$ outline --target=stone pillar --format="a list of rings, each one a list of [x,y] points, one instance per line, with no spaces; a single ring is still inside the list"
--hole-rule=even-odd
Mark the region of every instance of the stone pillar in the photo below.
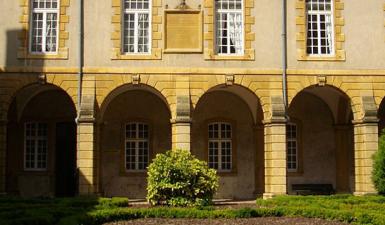
[[[172,149],[178,149],[191,150],[191,132],[190,101],[189,80],[189,76],[183,76],[176,78],[176,108],[175,112],[174,117],[171,121],[172,127]]]
[[[6,177],[5,172],[6,174],[6,142],[7,136],[6,138],[7,128],[7,122],[4,120],[0,120],[0,195],[3,193],[5,193]]]
[[[378,150],[378,129],[377,108],[373,96],[361,96],[362,108],[362,118],[357,120],[353,121],[354,127],[354,151],[355,173],[355,182],[354,195],[363,195],[376,193],[372,180],[371,181],[373,162],[372,157],[374,153]]]
[[[354,195],[363,195],[376,193],[372,180],[371,181],[373,162],[372,157],[374,153],[378,150],[378,125],[377,121],[354,121],[354,144],[355,148],[354,152],[355,164],[355,188]]]
[[[77,164],[79,176],[79,195],[91,195],[96,194],[98,190],[97,185],[98,180],[97,177],[97,162],[98,158],[96,154],[95,137],[95,123],[92,121],[83,121],[79,120],[78,123],[78,129],[77,160]]]
[[[186,122],[188,121],[173,120],[172,123],[172,148],[175,149],[191,150],[191,146],[190,133],[191,125],[190,121]]]
[[[77,135],[77,165],[79,177],[79,195],[94,195],[99,192],[98,187],[98,167],[99,163],[98,162],[99,158],[96,143],[96,128],[94,104],[95,104],[95,76],[86,75],[83,80],[82,98],[80,112],[77,120],[78,124]]]
[[[271,101],[272,103],[272,115],[271,119],[264,121],[264,125],[265,159],[265,190],[263,195],[264,199],[273,197],[279,195],[283,195],[287,193],[286,162],[286,120],[284,116],[284,109],[282,97],[272,97]]]

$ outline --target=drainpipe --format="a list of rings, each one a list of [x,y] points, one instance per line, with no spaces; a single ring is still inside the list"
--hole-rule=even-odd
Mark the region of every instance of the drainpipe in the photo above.
[[[78,46],[79,44],[78,53],[78,101],[78,114],[76,120],[77,124],[79,122],[81,109],[82,89],[83,68],[83,64],[84,60],[83,55],[84,48],[83,43],[83,30],[84,32],[83,25],[84,20],[83,11],[83,0],[79,0],[79,6],[78,4],[79,10],[79,30],[78,35],[79,39]]]
[[[282,0],[282,72],[282,85],[283,95],[284,111],[284,115],[287,121],[290,119],[288,115],[288,105],[287,84],[287,0]],[[289,190],[288,186],[289,180],[287,174],[286,175],[286,194],[288,194],[288,190]]]
[[[283,100],[285,111],[285,118],[289,120],[288,111],[288,105],[287,84],[287,0],[282,0],[282,71],[283,69],[282,76],[282,84],[283,96]]]

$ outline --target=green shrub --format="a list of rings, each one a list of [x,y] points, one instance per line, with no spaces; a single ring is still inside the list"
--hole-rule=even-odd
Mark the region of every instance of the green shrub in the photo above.
[[[185,206],[208,205],[212,203],[212,199],[218,187],[218,177],[214,169],[209,169],[206,162],[196,159],[189,151],[183,150],[172,150],[162,154],[158,154],[148,168],[148,176],[147,199],[151,205]]]
[[[373,167],[372,178],[374,185],[376,189],[380,194],[385,195],[385,135],[384,133],[380,136],[379,141],[379,148],[377,152],[375,153],[374,158],[374,163]]]

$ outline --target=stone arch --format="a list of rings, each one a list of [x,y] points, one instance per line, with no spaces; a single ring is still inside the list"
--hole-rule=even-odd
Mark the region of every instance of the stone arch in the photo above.
[[[208,89],[203,93],[200,95],[198,101],[194,104],[195,108],[198,106],[199,102],[205,94],[217,91],[222,91],[226,92],[231,93],[239,97],[248,107],[252,116],[254,123],[256,123],[261,122],[264,118],[264,110],[262,106],[260,98],[253,92],[251,90],[244,86],[236,84],[230,85],[223,84],[219,84],[214,86],[213,86]]]
[[[288,172],[288,190],[291,194],[291,185],[298,183],[331,183],[337,192],[354,192],[354,134],[352,121],[353,115],[351,100],[344,92],[334,86],[328,85],[320,86],[312,85],[297,92],[296,96],[291,99],[288,110],[289,120],[295,118],[291,121],[297,124],[295,139],[297,168]]]
[[[313,89],[317,89],[320,90],[323,88],[331,92],[333,92],[346,100],[352,112],[352,116],[353,116],[352,120],[354,120],[361,117],[362,115],[359,105],[361,105],[361,102],[357,103],[355,103],[359,100],[353,102],[352,98],[345,92],[343,90],[336,86],[327,84],[322,86],[318,85],[311,85],[304,87],[301,89],[295,90],[295,92],[291,92],[289,96],[289,100],[288,104],[289,108],[290,106],[293,101],[301,92]],[[322,99],[329,107],[329,108],[333,108],[331,101],[327,99],[319,93],[313,93],[317,97]],[[339,112],[332,112],[334,118],[336,122],[339,118],[338,119],[336,114]]]
[[[36,91],[36,94],[47,89],[52,88],[57,88],[64,91],[71,99],[77,110],[77,97],[76,93],[77,89],[77,83],[73,79],[69,79],[65,76],[60,76],[52,74],[48,75],[39,75],[29,74],[17,80],[10,79],[5,83],[9,85],[3,90],[6,90],[5,96],[6,96],[2,103],[3,103],[3,107],[0,107],[0,120],[5,120],[8,116],[9,107],[16,96],[27,88],[28,89],[35,87]],[[4,78],[7,79],[7,77]]]
[[[144,198],[146,194],[146,175],[145,168],[158,153],[163,153],[167,150],[171,150],[171,116],[170,107],[165,97],[158,91],[152,87],[142,84],[138,85],[126,84],[117,88],[109,94],[101,104],[100,112],[98,115],[98,147],[100,151],[100,183],[101,191],[104,196],[127,196],[131,198]]]
[[[203,160],[209,160],[208,130],[209,125],[213,123],[223,123],[230,124],[232,130],[231,147],[231,158],[232,167],[230,172],[223,172],[219,171],[220,178],[220,188],[217,197],[222,198],[249,199],[253,198],[258,194],[264,193],[264,133],[262,122],[263,118],[263,112],[260,101],[256,95],[248,89],[240,85],[234,84],[230,85],[220,84],[209,88],[200,98],[197,102],[192,112],[192,123],[191,128],[192,146],[191,151],[199,158]]]
[[[75,175],[76,167],[76,125],[75,121],[76,115],[76,107],[71,97],[64,89],[52,84],[46,84],[42,85],[37,83],[27,85],[17,92],[13,98],[8,110],[7,121],[7,133],[6,162],[7,179],[6,186],[7,192],[17,194],[24,196],[74,196],[76,192],[76,179]],[[32,172],[37,168],[26,166],[26,146],[27,140],[34,140],[36,144],[35,137],[31,136],[32,139],[26,139],[28,128],[37,132],[43,132],[40,136],[44,136],[44,143],[40,141],[39,148],[45,149],[45,153],[41,153],[45,158],[43,167],[39,167],[40,173]],[[37,147],[31,144],[30,151],[36,155]],[[33,160],[38,160],[31,156]]]
[[[103,117],[108,106],[113,100],[113,99],[121,94],[126,92],[129,91],[145,91],[155,95],[164,102],[171,116],[171,114],[170,103],[166,97],[158,90],[151,86],[143,84],[138,85],[130,84],[124,84],[122,85],[117,87],[108,94],[103,100],[100,104],[99,116],[97,117],[101,120],[103,120]]]
[[[353,113],[353,120],[361,119],[363,115],[363,111],[362,106],[361,99],[353,96],[348,89],[344,88],[343,87],[342,83],[343,83],[341,79],[337,77],[332,80],[332,81],[327,83],[322,83],[322,78],[318,78],[318,83],[312,82],[311,79],[305,80],[307,81],[306,83],[302,83],[297,87],[293,89],[289,88],[288,104],[290,107],[290,104],[297,95],[304,90],[311,88],[318,87],[322,88],[323,87],[330,88],[330,90],[334,90],[340,93],[341,96],[343,96],[349,100],[350,107]],[[324,77],[325,81],[326,82],[326,77],[325,79]],[[313,80],[316,81],[316,79]]]
[[[265,96],[265,88],[263,91],[260,86],[256,85],[258,83],[252,82],[248,79],[244,79],[245,75],[217,75],[215,76],[207,76],[204,81],[198,79],[194,82],[199,83],[199,89],[192,86],[191,91],[191,102],[193,107],[195,107],[201,97],[208,91],[215,89],[216,87],[227,86],[231,86],[231,85],[243,88],[243,89],[247,90],[258,98],[260,102],[263,115],[264,119],[271,117],[271,105],[270,100],[271,100],[269,96]]]

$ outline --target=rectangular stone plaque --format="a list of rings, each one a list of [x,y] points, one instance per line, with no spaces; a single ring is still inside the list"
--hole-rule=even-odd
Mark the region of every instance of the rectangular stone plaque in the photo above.
[[[165,26],[164,30],[165,36],[164,41],[165,53],[202,53],[202,12],[199,10],[165,10]]]

